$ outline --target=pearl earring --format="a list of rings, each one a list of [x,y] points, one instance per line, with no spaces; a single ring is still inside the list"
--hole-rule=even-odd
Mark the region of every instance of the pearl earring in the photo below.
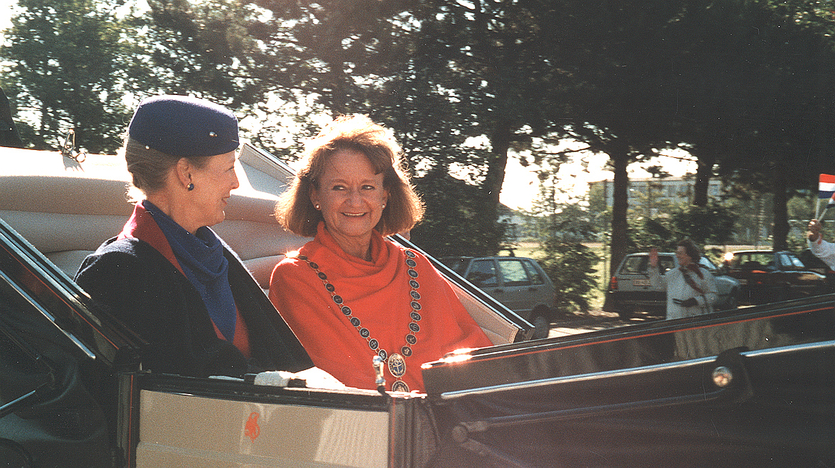
[[[320,208],[320,205],[318,204],[314,204],[314,208],[317,210],[321,209]]]

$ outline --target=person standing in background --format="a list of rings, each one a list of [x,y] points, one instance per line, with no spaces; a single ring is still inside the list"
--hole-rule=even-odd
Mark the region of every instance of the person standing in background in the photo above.
[[[666,286],[667,296],[666,318],[670,319],[688,317],[712,312],[718,294],[713,275],[699,265],[700,254],[699,250],[691,240],[685,239],[677,243],[676,256],[678,263],[678,267],[670,270],[663,274],[659,273],[657,248],[651,249],[649,255],[649,266],[648,271],[651,283],[655,287],[661,287]]]

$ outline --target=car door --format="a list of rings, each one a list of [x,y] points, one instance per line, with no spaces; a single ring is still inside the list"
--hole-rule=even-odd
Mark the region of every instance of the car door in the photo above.
[[[553,285],[541,267],[537,265],[535,260],[529,259],[524,259],[522,263],[530,281],[528,288],[531,303],[533,307],[538,304],[542,304],[553,305],[554,299],[554,290]]]
[[[533,306],[538,302],[536,298],[544,287],[544,283],[540,280],[539,284],[534,284],[528,274],[524,264],[525,260],[516,258],[497,258],[497,263],[500,282],[500,287],[496,294],[502,294],[504,298],[502,302],[514,311],[525,312],[532,310]]]

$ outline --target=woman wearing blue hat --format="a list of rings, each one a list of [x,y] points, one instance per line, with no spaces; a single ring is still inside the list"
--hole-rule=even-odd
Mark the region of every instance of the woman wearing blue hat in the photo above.
[[[143,194],[122,232],[102,245],[83,261],[75,280],[97,301],[150,343],[142,354],[143,368],[156,372],[204,377],[212,375],[236,376],[267,370],[300,371],[314,366],[304,349],[237,256],[209,227],[222,221],[231,190],[240,186],[234,168],[238,143],[238,122],[230,110],[203,100],[180,96],[159,96],[142,101],[129,124],[124,151],[133,186]]]

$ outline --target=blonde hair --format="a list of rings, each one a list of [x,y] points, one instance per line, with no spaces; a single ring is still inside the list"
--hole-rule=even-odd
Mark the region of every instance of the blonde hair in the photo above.
[[[310,237],[315,235],[319,222],[323,220],[321,212],[315,208],[309,199],[312,188],[318,188],[328,160],[333,154],[345,150],[358,151],[366,156],[376,172],[384,175],[383,185],[389,194],[382,216],[375,228],[381,235],[385,236],[409,230],[423,218],[424,205],[415,191],[405,169],[400,147],[389,132],[366,116],[352,115],[339,117],[330,123],[314,138],[307,142],[303,158],[303,165],[297,174],[289,190],[282,195],[276,205],[275,212],[276,219],[286,229],[301,236]]]

